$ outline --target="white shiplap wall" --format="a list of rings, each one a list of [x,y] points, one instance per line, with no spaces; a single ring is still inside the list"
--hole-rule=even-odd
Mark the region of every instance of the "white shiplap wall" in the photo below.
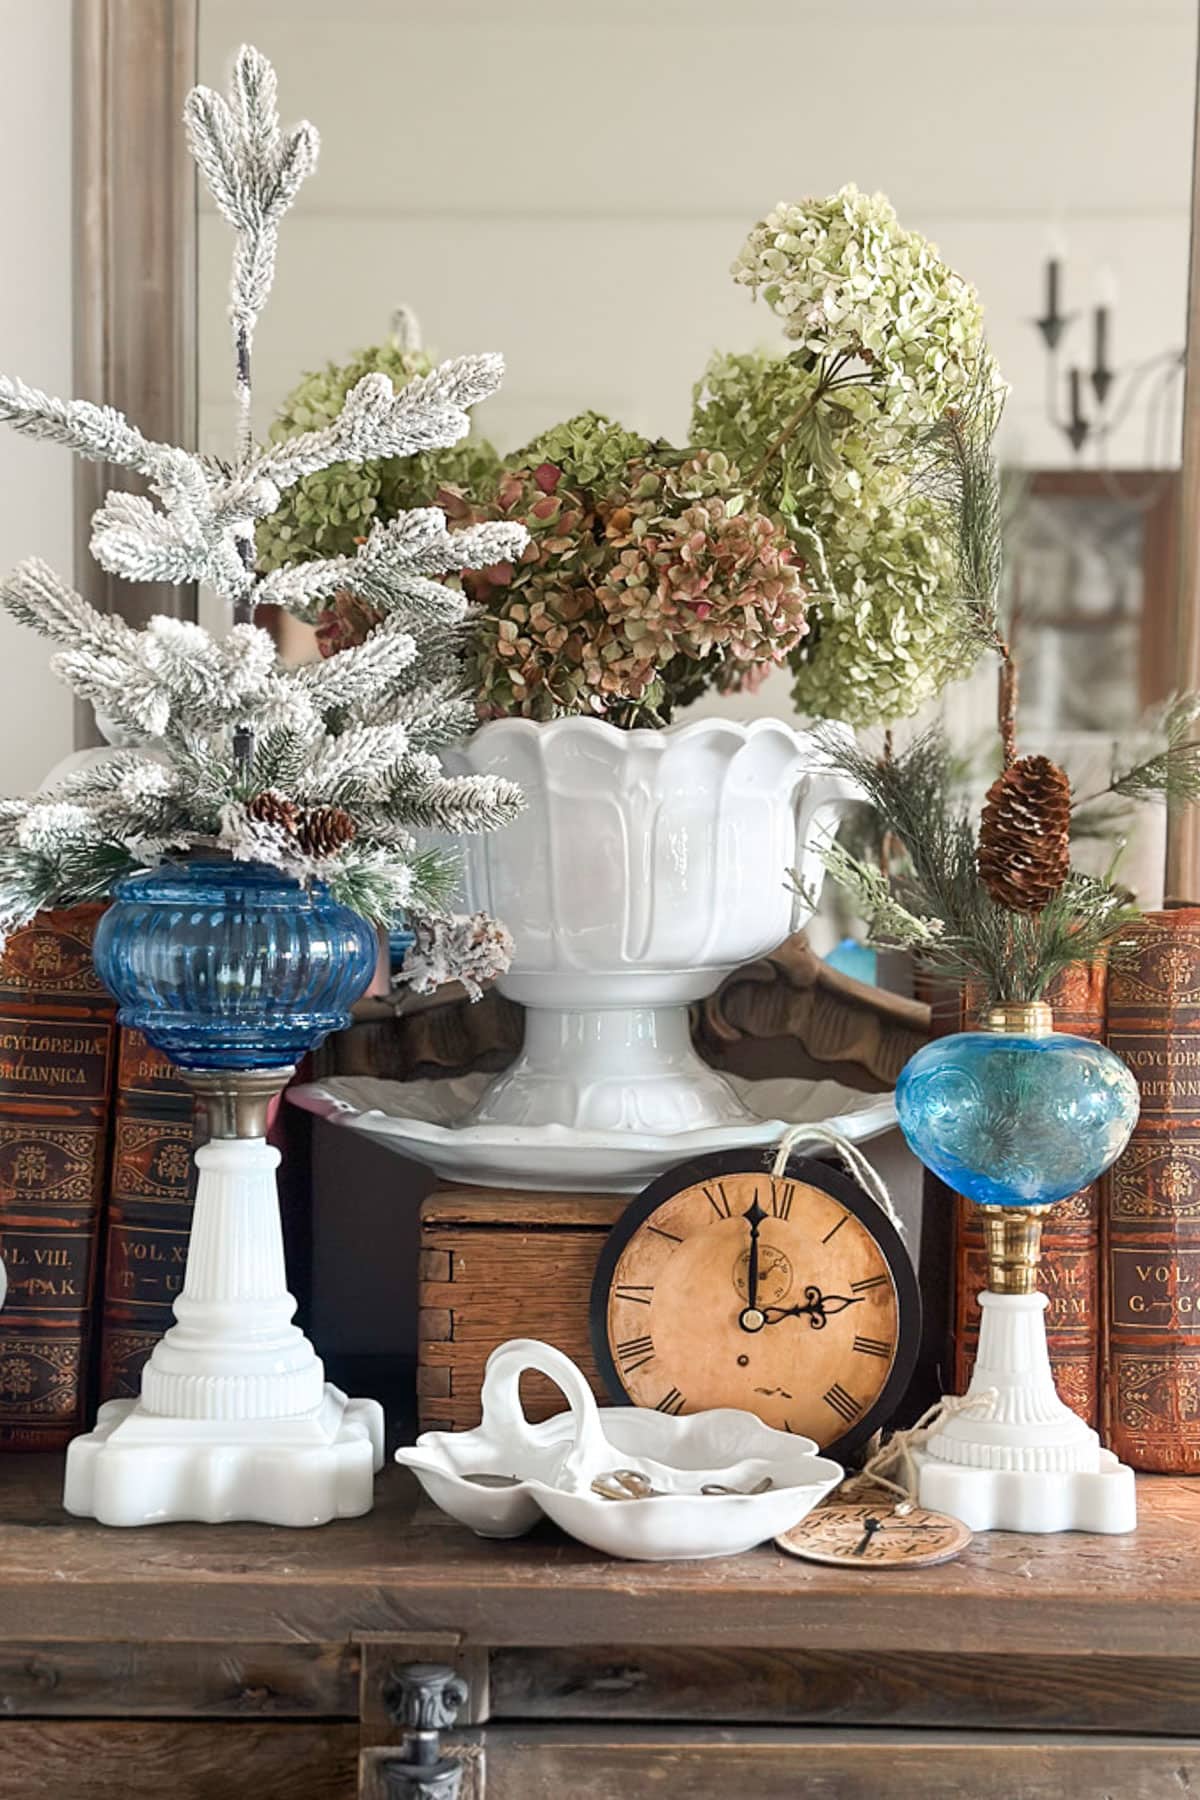
[[[1069,306],[1089,307],[1106,266],[1120,285],[1113,355],[1127,362],[1183,342],[1196,24],[1194,0],[622,0],[339,0],[201,0],[201,64],[205,79],[220,80],[231,49],[250,37],[276,60],[287,116],[311,115],[323,131],[322,165],[285,228],[279,283],[256,352],[259,394],[269,412],[303,369],[381,335],[395,301],[410,300],[440,350],[502,348],[510,366],[505,388],[481,413],[481,427],[505,446],[575,409],[594,405],[651,432],[682,433],[692,384],[712,347],[776,341],[770,317],[729,281],[727,268],[750,223],[778,198],[827,191],[849,179],[888,191],[906,222],[923,229],[981,290],[999,359],[1013,383],[1007,452],[1028,465],[1063,461],[1063,444],[1043,419],[1044,364],[1032,329],[1050,231],[1065,240]],[[219,441],[231,417],[220,302],[228,257],[224,228],[208,212],[201,228],[201,385],[205,439]],[[1114,459],[1146,460],[1137,422],[1114,448]]]
[[[593,406],[649,433],[684,434],[693,384],[711,350],[777,343],[770,315],[730,281],[727,268],[751,223],[778,199],[832,190],[847,180],[888,192],[904,221],[927,232],[983,295],[993,342],[1012,387],[1003,453],[1028,467],[1071,460],[1044,412],[1045,361],[1029,320],[1041,309],[1043,262],[1054,241],[1066,252],[1065,306],[1090,310],[1105,269],[1119,288],[1111,354],[1119,366],[1183,344],[1197,33],[1195,0],[603,0],[260,0],[201,0],[201,73],[218,83],[238,42],[254,40],[277,62],[286,117],[312,116],[323,132],[322,164],[284,228],[278,285],[255,348],[260,416],[265,422],[301,372],[382,336],[396,301],[412,302],[441,352],[500,348],[509,363],[503,391],[478,412],[480,428],[504,449],[570,412]],[[226,444],[233,419],[222,308],[229,239],[209,209],[201,222],[201,418],[206,445]],[[750,696],[702,701],[696,711],[790,714],[786,672]],[[1143,415],[1135,412],[1109,451],[1112,462],[1147,463]],[[955,710],[976,729],[980,695],[965,691]],[[1076,329],[1085,362],[1092,346],[1087,320]]]

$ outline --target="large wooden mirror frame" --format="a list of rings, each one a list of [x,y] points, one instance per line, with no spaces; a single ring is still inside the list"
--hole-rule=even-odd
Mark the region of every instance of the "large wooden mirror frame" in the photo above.
[[[180,126],[183,98],[196,77],[198,0],[74,0],[75,70],[75,391],[125,409],[152,435],[188,445],[196,433],[196,189]],[[1161,629],[1176,687],[1200,688],[1200,184],[1194,156],[1187,354],[1178,568]],[[94,603],[138,621],[157,611],[195,614],[195,596],[175,589],[125,584],[103,574],[87,555],[90,518],[105,489],[121,479],[120,471],[79,463],[76,476],[77,581]],[[1200,807],[1168,822],[1167,895],[1200,902]],[[79,742],[94,741],[89,708],[79,710]]]

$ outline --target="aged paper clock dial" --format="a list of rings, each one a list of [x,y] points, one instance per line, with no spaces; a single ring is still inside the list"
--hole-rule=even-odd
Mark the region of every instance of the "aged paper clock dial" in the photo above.
[[[875,1502],[842,1503],[836,1500],[816,1508],[798,1525],[774,1540],[780,1549],[807,1560],[833,1565],[871,1568],[926,1567],[953,1559],[972,1541],[971,1529],[955,1518],[915,1506],[902,1511],[885,1493]]]
[[[747,1168],[744,1150],[699,1158],[657,1179],[618,1221],[601,1257],[592,1296],[592,1336],[597,1359],[613,1397],[673,1414],[723,1406],[750,1410],[776,1429],[810,1437],[835,1454],[851,1449],[884,1423],[908,1384],[919,1338],[920,1310],[914,1271],[902,1242],[876,1204],[850,1179],[824,1163],[794,1157],[781,1177]]]

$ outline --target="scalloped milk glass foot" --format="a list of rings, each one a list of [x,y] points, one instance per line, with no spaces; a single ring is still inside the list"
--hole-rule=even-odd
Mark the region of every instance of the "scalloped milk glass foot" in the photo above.
[[[519,782],[528,804],[504,832],[470,837],[462,843],[470,904],[505,920],[516,938],[516,958],[498,988],[527,1007],[525,1047],[516,1063],[497,1077],[478,1104],[476,1124],[660,1135],[748,1125],[752,1118],[723,1079],[700,1060],[691,1047],[686,1008],[713,991],[733,968],[767,953],[807,920],[784,881],[788,868],[798,868],[809,892],[820,890],[822,845],[855,790],[845,778],[824,772],[816,738],[770,718],[743,724],[708,718],[665,730],[621,730],[594,718],[571,717],[543,724],[509,718],[487,724],[447,760],[452,772],[499,774]]]
[[[1101,1446],[1097,1434],[1059,1399],[1049,1360],[1045,1329],[1046,1295],[1037,1291],[1042,1225],[1051,1204],[1095,1180],[1122,1153],[1137,1117],[1137,1088],[1125,1066],[1104,1047],[1052,1033],[1051,1009],[1039,1004],[993,1008],[987,1030],[936,1040],[911,1059],[897,1085],[897,1110],[906,1141],[926,1166],[980,1206],[988,1248],[988,1289],[980,1295],[982,1331],[971,1382],[963,1402],[953,1402],[917,1456],[920,1504],[955,1515],[974,1530],[1127,1532],[1136,1527],[1134,1474]]]

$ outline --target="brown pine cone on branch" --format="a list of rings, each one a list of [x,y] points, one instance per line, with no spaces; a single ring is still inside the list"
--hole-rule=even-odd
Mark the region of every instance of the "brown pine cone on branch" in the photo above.
[[[295,835],[300,819],[300,810],[295,803],[275,790],[265,790],[246,803],[246,817],[277,828],[289,836]]]
[[[1013,912],[1039,913],[1061,890],[1069,873],[1071,798],[1069,779],[1063,770],[1046,756],[1032,755],[1015,760],[990,786],[982,813],[977,860],[978,874],[993,899]]]
[[[350,815],[336,806],[324,806],[310,809],[301,814],[296,834],[299,848],[308,856],[319,859],[332,856],[354,839],[357,830]]]

